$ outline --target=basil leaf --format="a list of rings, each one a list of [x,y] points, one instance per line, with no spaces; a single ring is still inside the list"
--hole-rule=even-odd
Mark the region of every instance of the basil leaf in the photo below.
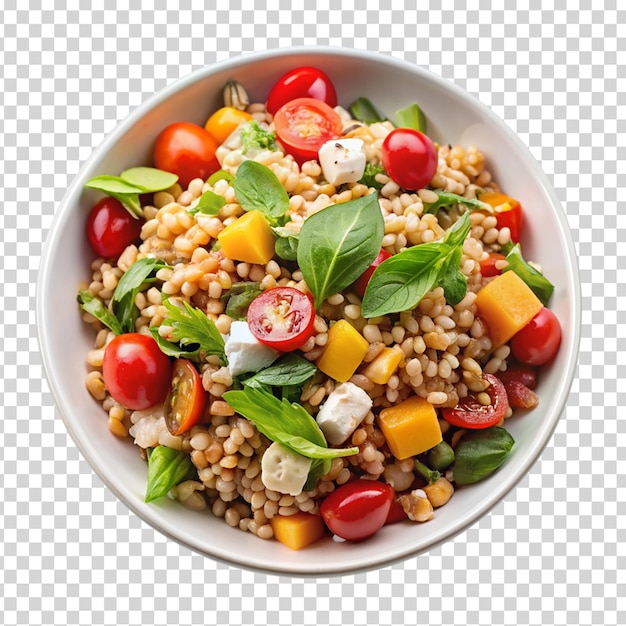
[[[449,192],[439,189],[433,191],[438,197],[437,201],[430,203],[423,203],[425,213],[430,213],[435,214],[441,208],[447,208],[456,204],[462,204],[472,209],[478,209],[487,211],[493,213],[493,207],[490,205],[477,199],[471,199]]]
[[[290,386],[299,386],[303,384],[307,381],[317,372],[317,368],[315,364],[295,353],[288,353],[273,364],[242,381],[244,386],[253,387],[258,387],[262,385],[277,386],[283,387]]]
[[[299,234],[290,229],[282,226],[272,227],[272,230],[276,237],[275,246],[275,253],[281,258],[288,261],[295,261],[297,258],[297,252],[299,240]]]
[[[360,97],[350,105],[348,109],[353,119],[357,120],[366,124],[370,124],[383,121],[383,119],[368,98],[364,97]]]
[[[245,160],[238,167],[233,186],[237,202],[247,211],[257,209],[261,211],[272,225],[276,225],[279,218],[285,215],[289,208],[289,197],[285,189],[270,168],[256,161],[250,160]]]
[[[383,167],[379,165],[374,165],[368,161],[365,167],[364,174],[358,182],[367,186],[375,188],[378,191],[380,191],[384,185],[374,178],[379,174],[386,172]]]
[[[145,192],[144,188],[127,181],[120,177],[108,175],[100,175],[89,180],[85,183],[85,187],[101,191],[110,195],[117,194],[140,194]]]
[[[226,302],[226,306],[225,313],[234,319],[242,320],[246,318],[248,308],[251,302],[263,291],[259,282],[240,282],[234,283],[226,295],[221,298]]]
[[[164,297],[163,304],[170,315],[161,323],[172,328],[170,339],[179,343],[181,347],[188,346],[194,347],[198,345],[200,350],[206,355],[215,355],[219,357],[222,363],[226,364],[227,360],[224,349],[225,342],[223,337],[212,320],[207,317],[201,310],[192,306],[183,299],[182,308],[171,303],[168,299]]]
[[[472,431],[463,436],[455,451],[455,460],[452,466],[453,479],[459,485],[463,485],[475,483],[489,475],[501,466],[510,452],[515,442],[512,436],[503,428],[495,426],[486,429]]]
[[[447,231],[443,239],[443,243],[453,247],[462,246],[469,233],[471,225],[469,213],[466,213],[454,222],[454,223]]]
[[[423,112],[419,106],[415,103],[396,112],[396,127],[409,128],[425,133],[427,132],[427,123]]]
[[[123,180],[142,189],[144,193],[148,193],[160,191],[168,189],[178,182],[179,177],[175,174],[166,171],[151,167],[138,166],[128,169],[122,172],[120,176]]]
[[[87,290],[80,290],[77,296],[77,300],[83,310],[89,313],[110,329],[117,335],[123,334],[123,330],[120,323],[116,317],[105,307],[103,301],[94,296]]]
[[[170,489],[184,481],[197,477],[197,473],[189,455],[185,452],[176,450],[163,445],[159,445],[148,454],[148,475],[145,502],[150,502],[166,495]]]
[[[384,233],[384,222],[377,195],[374,193],[351,201],[328,207],[314,214],[304,221],[300,233],[297,255],[297,261],[306,282],[314,297],[315,307],[319,308],[327,297],[342,290],[354,282],[369,266],[379,254]]]
[[[201,356],[201,349],[199,344],[189,344],[189,346],[183,347],[162,337],[159,333],[158,327],[149,327],[152,336],[163,353],[167,356],[175,358],[186,358],[199,363]]]
[[[459,270],[462,254],[462,246],[457,246],[448,258],[439,281],[440,286],[444,289],[444,296],[447,302],[453,306],[459,303],[465,296],[467,292],[467,277]]]
[[[234,180],[234,176],[226,170],[220,169],[214,173],[209,177],[207,181],[209,185],[214,186],[218,181],[223,179],[228,181],[229,184],[232,184]]]
[[[554,285],[540,272],[525,261],[522,255],[519,243],[517,243],[506,256],[507,266],[504,267],[502,271],[514,271],[531,289],[540,300],[544,306],[547,306],[554,290]]]
[[[332,459],[313,459],[312,462],[307,479],[303,488],[303,491],[310,491],[314,489],[321,478],[331,470]]]
[[[137,293],[145,289],[147,285],[157,280],[151,275],[161,269],[169,266],[159,259],[146,257],[138,260],[121,277],[112,296],[111,306],[114,314],[119,321],[124,332],[132,332],[134,328],[134,323],[138,315],[138,310],[135,304],[135,300]]]
[[[220,210],[226,203],[225,198],[209,190],[203,193],[195,207],[188,210],[189,213],[193,215],[199,213],[211,215],[218,215]]]

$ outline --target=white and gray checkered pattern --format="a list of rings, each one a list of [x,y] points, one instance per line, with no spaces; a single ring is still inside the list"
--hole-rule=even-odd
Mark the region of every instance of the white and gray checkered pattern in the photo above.
[[[79,9],[91,3],[5,0],[0,31],[0,106],[2,172],[0,224],[1,379],[0,462],[1,568],[0,621],[4,624],[371,624],[626,624],[626,585],[617,578],[626,570],[625,422],[616,408],[626,403],[617,381],[626,379],[626,263],[617,246],[626,240],[626,214],[618,209],[618,195],[626,186],[626,40],[617,38],[617,25],[626,23],[626,10],[618,10],[618,2],[548,0],[393,3],[353,0],[229,2],[215,9],[202,2],[167,3],[163,0],[119,2],[120,9]],[[292,579],[245,571],[204,559],[153,531],[114,498],[81,457],[56,413],[43,374],[35,330],[35,286],[41,249],[56,206],[80,166],[117,123],[154,92],[200,66],[253,50],[317,44],[376,50],[429,68],[477,96],[519,134],[548,174],[567,213],[579,256],[584,312],[579,367],[566,410],[544,454],[517,488],[485,518],[451,541],[425,555],[376,571],[342,578]]]

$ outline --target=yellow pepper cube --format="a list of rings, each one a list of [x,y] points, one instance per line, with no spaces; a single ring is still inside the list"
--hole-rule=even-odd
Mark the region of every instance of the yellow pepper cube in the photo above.
[[[349,380],[363,360],[368,349],[369,343],[347,320],[339,320],[329,330],[326,348],[317,361],[317,367],[323,372],[332,378],[340,382],[345,382]]]
[[[226,257],[234,260],[256,264],[266,265],[275,254],[275,238],[267,221],[261,212],[255,209],[245,213],[234,222],[227,226],[218,236],[222,251]]]
[[[514,271],[506,271],[492,280],[479,291],[476,298],[476,305],[479,317],[486,322],[493,347],[497,348],[505,343],[530,322],[543,306],[541,302],[527,284]]]
[[[392,348],[387,347],[363,370],[363,374],[369,378],[373,382],[377,384],[386,384],[397,369],[404,356],[402,349],[397,345]]]
[[[396,405],[383,409],[378,417],[378,424],[387,442],[389,449],[396,458],[402,460],[429,450],[443,440],[436,410],[432,404],[420,396],[414,395]]]

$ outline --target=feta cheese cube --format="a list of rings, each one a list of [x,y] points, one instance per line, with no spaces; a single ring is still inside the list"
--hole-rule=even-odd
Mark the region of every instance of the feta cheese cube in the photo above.
[[[320,409],[316,417],[317,422],[330,445],[339,445],[345,442],[366,417],[372,406],[373,402],[371,398],[364,390],[350,382],[346,382],[337,386]]]
[[[256,372],[270,365],[281,353],[261,343],[253,336],[246,321],[232,321],[230,333],[225,342],[225,353],[228,360],[228,369],[233,377],[249,372]]]
[[[362,178],[366,163],[366,158],[363,141],[356,138],[343,138],[329,141],[323,144],[318,152],[319,160],[324,176],[329,183],[336,186],[346,183],[356,182]]]

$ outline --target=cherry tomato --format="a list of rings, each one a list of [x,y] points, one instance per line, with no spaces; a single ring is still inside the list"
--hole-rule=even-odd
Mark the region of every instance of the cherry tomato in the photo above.
[[[251,332],[260,342],[277,350],[284,352],[292,351],[302,346],[314,332],[315,311],[312,297],[292,287],[283,286],[269,289],[263,292],[250,303],[247,315],[248,324]]]
[[[391,257],[392,255],[382,248],[381,250],[376,258],[360,277],[354,282],[354,291],[361,297],[363,297],[370,279],[376,268],[385,260]]]
[[[170,387],[172,366],[170,360],[160,349],[152,337],[137,333],[127,333],[115,337],[106,347],[103,360],[103,379],[106,388],[113,398],[125,407],[132,410],[144,410],[164,401]]]
[[[335,107],[337,103],[336,90],[330,78],[322,71],[314,67],[304,66],[292,70],[283,75],[275,84],[270,91],[266,105],[267,111],[273,116],[277,110],[287,103],[297,98],[310,97],[324,102],[330,107]]]
[[[460,428],[481,429],[496,425],[503,417],[509,405],[506,390],[502,382],[494,375],[483,373],[483,378],[490,384],[486,391],[492,400],[488,406],[480,403],[475,393],[469,392],[467,396],[461,399],[455,407],[445,407],[441,409],[442,415],[447,422]]]
[[[297,98],[284,105],[275,113],[274,120],[277,138],[287,151],[300,164],[308,160],[317,159],[319,149],[324,143],[341,135],[343,128],[342,120],[338,113],[324,102],[310,98]]]
[[[515,380],[511,380],[507,382],[503,381],[507,394],[509,405],[513,408],[531,409],[537,406],[539,402],[537,394],[528,387],[519,381]]]
[[[198,178],[205,180],[220,167],[215,155],[218,144],[205,128],[192,123],[186,122],[179,122],[166,127],[158,136],[155,144],[153,157],[155,167],[178,175],[181,186],[185,189],[191,180]]]
[[[409,519],[401,504],[394,498],[391,505],[389,512],[385,521],[385,525],[394,524]]]
[[[101,199],[91,210],[88,217],[86,228],[88,240],[95,253],[105,258],[118,257],[126,247],[138,239],[144,222],[140,219],[132,216],[117,199],[108,196]]]
[[[205,405],[205,394],[200,376],[196,368],[189,360],[182,358],[177,358],[173,366],[170,390],[165,402],[164,415],[167,426],[172,435],[177,436],[187,431],[202,418]]]
[[[500,371],[496,374],[505,385],[509,382],[519,382],[532,390],[536,388],[537,384],[537,372],[535,368],[529,365],[528,365],[514,361],[508,363],[506,371]]]
[[[391,179],[401,187],[407,190],[417,190],[427,186],[431,181],[437,170],[438,158],[436,148],[428,136],[416,130],[408,128],[397,128],[390,132],[383,142],[381,154],[383,166]]]
[[[487,192],[480,194],[479,199],[493,207],[497,221],[497,228],[501,229],[505,227],[509,228],[511,235],[511,240],[515,243],[519,241],[522,227],[523,217],[523,212],[519,201],[505,194],[498,192]]]
[[[479,262],[480,268],[481,273],[483,277],[492,277],[501,274],[501,269],[495,266],[497,262],[505,259],[506,257],[502,254],[495,252],[491,252],[487,258]]]
[[[232,107],[226,106],[219,109],[209,117],[205,125],[205,128],[218,144],[222,144],[232,133],[235,130],[241,125],[252,119],[252,115],[246,112]]]
[[[557,318],[550,309],[543,307],[535,317],[511,339],[510,346],[515,358],[522,363],[535,366],[543,365],[554,358],[559,349],[561,341],[561,327]]]
[[[376,533],[386,522],[396,494],[390,485],[378,481],[361,479],[344,484],[328,495],[320,506],[320,512],[328,528],[336,535],[346,540],[353,541],[359,541]]]

